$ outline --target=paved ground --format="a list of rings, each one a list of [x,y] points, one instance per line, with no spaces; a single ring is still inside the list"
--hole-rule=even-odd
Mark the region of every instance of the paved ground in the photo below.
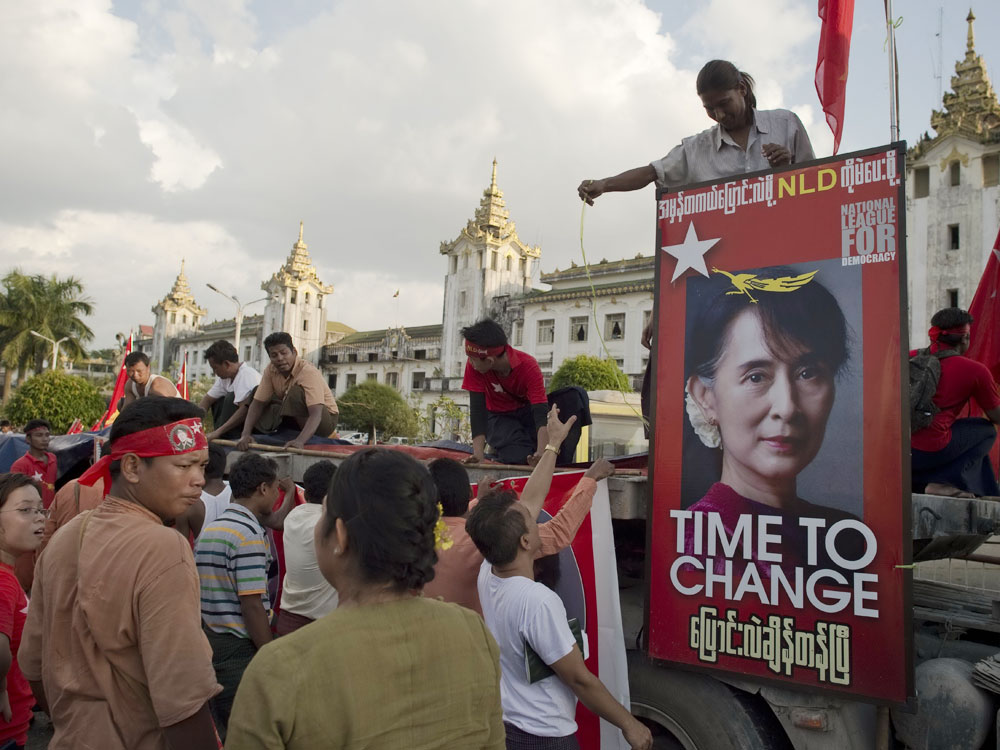
[[[51,723],[47,715],[43,713],[39,712],[35,714],[35,720],[29,732],[26,750],[46,750],[53,733]]]

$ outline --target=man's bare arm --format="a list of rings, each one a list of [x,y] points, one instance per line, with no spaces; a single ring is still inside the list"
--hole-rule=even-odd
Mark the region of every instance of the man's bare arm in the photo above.
[[[253,399],[249,407],[247,416],[243,424],[241,436],[236,446],[238,450],[245,451],[249,446],[252,441],[252,431],[263,412],[265,407],[264,402]]]
[[[248,414],[249,410],[249,404],[245,403],[238,406],[237,410],[231,415],[229,419],[206,436],[208,440],[213,440],[227,433],[231,430],[243,425]]]
[[[297,438],[286,443],[284,447],[291,447],[302,448],[309,439],[313,437],[321,421],[325,407],[323,404],[314,404],[308,406],[308,417]]]
[[[584,180],[578,187],[578,194],[582,200],[586,201],[588,205],[593,205],[594,199],[607,192],[622,192],[640,190],[656,180],[656,170],[650,165],[644,165],[621,173],[612,177],[596,180]]]
[[[249,636],[258,650],[262,647],[273,640],[273,637],[265,608],[260,594],[239,595],[241,611]]]
[[[162,728],[169,750],[218,750],[219,745],[216,736],[214,724],[210,713],[208,703],[206,703],[193,715],[175,724]]]
[[[150,395],[157,395],[167,397],[177,397],[179,393],[176,387],[167,378],[161,377],[155,379],[150,388]]]
[[[208,410],[218,399],[217,397],[210,396],[206,394],[199,403],[199,407],[204,410]]]
[[[283,530],[283,523],[289,512],[295,507],[296,493],[296,488],[294,482],[290,476],[286,476],[279,480],[279,485],[284,492],[283,502],[277,511],[272,512],[265,521],[264,525],[271,529],[280,531]]]

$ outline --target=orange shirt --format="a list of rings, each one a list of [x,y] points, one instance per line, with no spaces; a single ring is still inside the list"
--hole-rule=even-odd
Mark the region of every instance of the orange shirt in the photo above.
[[[109,497],[96,509],[73,518],[51,541],[38,561],[30,605],[18,658],[26,679],[43,682],[55,730],[49,750],[100,748],[110,750],[169,750],[161,729],[191,717],[219,690],[212,664],[212,652],[201,627],[198,576],[189,544],[175,531],[164,526],[159,518],[139,504]]]
[[[103,485],[103,479],[99,479],[92,487],[79,484],[78,480],[74,479],[63,486],[56,494],[49,509],[50,513],[45,525],[43,533],[43,540],[38,553],[45,549],[55,531],[62,527],[81,512],[94,509],[102,502],[104,496]]]
[[[338,414],[338,407],[330,389],[319,370],[315,366],[298,356],[290,374],[286,377],[269,363],[262,373],[260,385],[254,395],[254,400],[266,403],[276,396],[283,401],[291,386],[297,384],[303,388],[306,406],[322,404],[333,414]]]
[[[465,530],[465,518],[457,517],[444,517],[454,544],[448,549],[439,552],[434,579],[424,586],[424,596],[459,604],[482,614],[477,587],[477,579],[483,558]],[[538,557],[555,554],[570,545],[584,519],[590,511],[597,484],[592,478],[582,477],[576,486],[570,498],[552,519],[538,526],[541,545]],[[473,499],[470,509],[476,504]]]

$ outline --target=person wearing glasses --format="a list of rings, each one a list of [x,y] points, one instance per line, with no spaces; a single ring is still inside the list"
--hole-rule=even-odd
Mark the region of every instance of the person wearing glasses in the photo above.
[[[30,476],[16,473],[0,474],[0,691],[0,750],[25,747],[35,698],[27,681],[21,672],[16,655],[20,644],[28,606],[28,600],[15,574],[14,565],[21,556],[32,556],[41,543],[43,528],[48,512],[44,507],[38,485]]]

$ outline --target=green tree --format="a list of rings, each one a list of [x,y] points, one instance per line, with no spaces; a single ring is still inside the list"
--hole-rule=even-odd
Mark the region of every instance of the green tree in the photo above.
[[[72,276],[61,279],[56,276],[28,275],[14,269],[3,278],[3,292],[0,296],[0,359],[7,372],[3,399],[9,398],[12,369],[17,367],[20,383],[29,366],[38,374],[42,371],[45,359],[51,357],[52,347],[48,342],[33,335],[31,330],[56,341],[66,338],[60,345],[60,352],[73,360],[87,355],[83,345],[93,339],[93,332],[82,319],[93,312],[93,303],[84,296],[82,283]]]
[[[572,385],[579,386],[589,391],[596,390],[619,390],[631,393],[632,389],[627,377],[613,360],[600,358],[588,355],[579,355],[565,360],[553,375],[549,388],[553,390]]]
[[[471,442],[471,430],[468,410],[461,407],[450,397],[443,395],[436,400],[427,405],[425,409],[421,409],[421,404],[415,396],[411,398],[411,405],[417,415],[419,424],[419,439],[429,441],[436,440],[440,438],[449,439],[456,435],[460,442]]]
[[[348,389],[337,400],[342,425],[358,431],[368,431],[370,440],[374,441],[377,433],[397,436],[414,437],[419,427],[416,413],[405,401],[395,388],[372,381],[365,381]]]
[[[19,387],[4,409],[5,416],[15,425],[22,425],[34,418],[44,418],[51,422],[53,433],[64,433],[76,418],[80,418],[89,428],[106,410],[106,404],[94,385],[87,379],[60,371],[50,371],[29,379]]]

